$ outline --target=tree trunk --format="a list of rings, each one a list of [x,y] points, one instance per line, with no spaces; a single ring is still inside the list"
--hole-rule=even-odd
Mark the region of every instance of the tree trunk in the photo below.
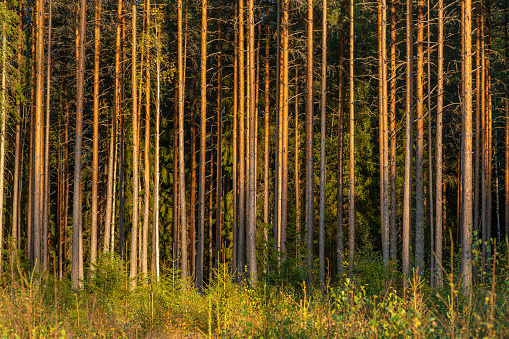
[[[416,119],[417,123],[416,134],[416,215],[415,238],[415,249],[416,269],[418,274],[422,276],[424,269],[424,179],[423,175],[424,149],[424,94],[424,69],[423,65],[424,61],[424,26],[425,22],[424,15],[424,0],[419,0],[418,5],[417,45],[417,61],[416,84],[416,96],[417,100],[416,111],[417,116]]]
[[[444,41],[443,30],[443,15],[444,13],[443,0],[439,0],[438,17],[438,73],[437,96],[437,111],[436,134],[436,220],[435,243],[435,257],[436,261],[435,280],[435,284],[437,288],[443,288],[442,263],[442,236],[443,224],[446,219],[442,217],[445,210],[443,208],[443,186],[446,187],[442,177],[443,169],[443,95],[444,91],[443,84],[443,45]]]
[[[131,240],[130,265],[130,270],[131,288],[135,288],[136,284],[137,268],[138,264],[137,255],[138,250],[137,246],[138,242],[138,213],[139,185],[138,187],[139,180],[138,176],[139,170],[139,137],[138,114],[137,81],[137,39],[137,26],[136,22],[137,18],[137,14],[136,3],[132,3],[132,37],[133,41],[132,46],[132,114],[133,153],[133,174],[132,178],[133,200],[132,223]]]
[[[80,0],[80,9],[78,55],[77,93],[76,106],[76,135],[75,158],[74,181],[73,208],[73,226],[72,249],[72,285],[74,290],[83,285],[79,281],[83,279],[83,273],[80,267],[83,261],[82,242],[82,217],[81,172],[81,161],[83,133],[83,107],[84,99],[85,41],[86,13],[86,0]],[[37,194],[36,196],[36,204],[37,202]]]
[[[319,250],[320,282],[320,288],[322,292],[325,291],[326,284],[325,277],[325,203],[326,205],[325,196],[326,183],[325,180],[325,160],[326,154],[325,150],[326,132],[326,88],[327,66],[327,0],[322,0],[322,53],[321,68],[322,72],[321,87],[321,114],[320,118],[321,122],[320,143],[320,195],[319,226]]]
[[[397,139],[396,120],[397,99],[396,95],[397,87],[396,49],[397,40],[396,25],[396,0],[391,0],[390,16],[390,33],[391,37],[390,48],[390,66],[391,70],[390,83],[390,106],[389,110],[390,130],[390,180],[391,190],[390,195],[391,199],[390,208],[390,219],[389,223],[390,235],[390,260],[395,264],[397,260],[397,252],[398,232],[396,223],[397,221],[397,180],[396,143]]]
[[[199,290],[202,291],[203,287],[204,253],[205,210],[205,194],[206,186],[205,181],[206,159],[206,118],[207,111],[206,84],[206,75],[207,47],[207,0],[202,0],[202,8],[201,53],[200,89],[201,93],[200,102],[200,143],[199,174],[198,216],[198,243],[197,254],[196,277],[196,282]],[[181,194],[185,194],[184,189]],[[181,212],[185,213],[185,209]]]
[[[159,17],[156,17],[156,26],[155,24],[156,32],[156,98],[155,102],[156,106],[155,137],[155,152],[154,157],[155,161],[154,178],[153,216],[152,241],[152,270],[156,275],[157,279],[159,279],[160,273],[160,265],[159,261],[160,257],[159,252],[159,191],[160,185],[159,158],[160,136],[160,90],[161,68],[161,29],[161,23]]]
[[[238,264],[238,198],[238,138],[238,110],[239,74],[238,68],[239,60],[239,43],[238,45],[239,28],[235,30],[234,37],[234,81],[233,88],[234,86],[233,99],[233,127],[232,136],[233,142],[232,149],[233,147],[232,156],[232,176],[233,186],[232,190],[233,210],[233,218],[232,251],[232,274],[237,278],[239,273]],[[238,1],[235,1],[235,16],[236,20],[235,23],[238,27],[238,20],[239,16]]]
[[[410,234],[412,190],[412,134],[413,112],[413,53],[412,30],[412,0],[407,0],[406,7],[407,5],[406,36],[406,56],[407,60],[406,65],[406,117],[405,140],[405,162],[404,185],[403,214],[403,247],[402,262],[403,282],[406,289],[410,263]]]
[[[49,1],[48,32],[48,42],[47,46],[48,52],[47,56],[46,91],[46,114],[45,135],[44,174],[43,220],[44,224],[43,235],[43,269],[45,272],[48,268],[48,230],[50,207],[49,205],[50,189],[49,152],[50,116],[50,111],[51,103],[50,105],[51,93],[51,47],[52,25],[52,0]]]
[[[239,84],[238,121],[239,129],[238,133],[239,157],[238,194],[238,223],[237,246],[237,266],[238,273],[242,279],[244,274],[245,256],[245,221],[246,217],[245,212],[245,160],[245,101],[244,97],[245,93],[244,80],[245,79],[244,74],[245,70],[244,61],[244,15],[243,0],[239,0],[239,13],[238,56],[239,60],[238,64]]]
[[[143,231],[142,247],[141,270],[143,274],[148,274],[148,248],[149,244],[148,240],[150,213],[150,164],[149,160],[150,150],[150,99],[151,72],[150,40],[151,25],[150,21],[151,17],[150,8],[150,0],[145,1],[146,27],[146,45],[145,47],[146,59],[145,94],[145,133],[144,166],[144,208]]]
[[[223,109],[222,102],[222,46],[222,28],[221,21],[219,21],[218,26],[218,75],[217,98],[217,151],[216,160],[217,164],[216,175],[216,233],[215,256],[216,259],[215,264],[216,269],[218,269],[221,262],[221,243],[222,231],[221,227],[222,223],[222,190],[223,192],[222,181],[223,177],[222,170],[222,129],[223,125],[222,118]]]
[[[428,57],[427,64],[427,100],[428,122],[428,172],[429,201],[430,245],[430,256],[431,286],[435,287],[435,276],[434,253],[433,255],[434,247],[434,228],[433,223],[434,219],[433,208],[433,158],[432,154],[433,149],[432,144],[433,143],[432,136],[432,127],[431,120],[432,122],[431,93],[431,47],[430,12],[431,10],[429,0],[427,2],[427,59]]]
[[[179,127],[179,179],[180,217],[181,235],[182,257],[182,261],[181,274],[183,287],[187,286],[188,267],[187,264],[187,231],[186,208],[185,185],[184,138],[184,76],[185,70],[183,66],[183,52],[182,48],[183,43],[182,30],[182,0],[178,0],[178,79]]]
[[[355,125],[354,127],[355,119],[354,103],[355,98],[354,87],[354,40],[355,34],[354,27],[355,29],[354,16],[354,0],[350,0],[350,40],[349,63],[349,105],[350,110],[349,133],[350,142],[349,159],[349,238],[349,278],[353,279],[354,263],[355,241],[355,176],[354,172],[355,164]]]
[[[270,85],[269,52],[269,42],[270,38],[268,25],[267,25],[265,52],[265,75],[264,82],[265,88],[264,99],[265,107],[264,116],[265,120],[264,141],[264,220],[264,253],[265,269],[267,269],[268,261],[267,253],[268,245],[269,209],[269,151],[270,135],[269,131],[270,115],[270,97],[269,91]],[[297,213],[299,213],[298,206],[299,197],[297,194]],[[296,135],[296,144],[300,142]],[[296,120],[298,114],[296,110]],[[296,166],[296,174],[298,170]]]
[[[509,51],[508,32],[507,34],[508,26],[508,14],[506,13],[504,17],[505,19],[504,31],[505,41],[505,66],[506,70],[505,77],[505,151],[505,208],[505,230],[504,235],[506,244],[509,243]],[[477,167],[477,161],[476,163],[476,169]]]
[[[465,293],[469,294],[471,290],[472,278],[472,255],[471,250],[472,220],[472,104],[471,45],[471,0],[465,0],[464,10],[465,12],[463,25],[465,30],[465,42],[464,46],[463,57],[465,68],[465,87],[463,129],[463,159],[462,168],[463,178],[462,241],[463,242],[461,268],[463,281],[465,288]]]
[[[247,206],[249,206],[248,211],[246,227],[246,261],[248,268],[248,273],[251,284],[256,284],[258,280],[257,270],[256,249],[256,116],[256,111],[255,60],[255,35],[254,30],[255,26],[254,17],[254,0],[249,0],[248,7],[249,47],[248,45],[249,65],[249,83],[250,83],[248,96],[249,100],[248,114],[249,158],[249,176],[248,197]],[[287,119],[286,126],[288,126]]]
[[[6,23],[3,21],[2,28],[2,78],[1,89],[2,103],[0,119],[0,156],[0,211],[3,211],[4,205],[4,183],[5,161],[6,118],[6,90],[7,92],[6,83],[6,65],[7,61],[6,56],[6,49],[7,45],[6,40]],[[0,253],[3,252],[4,235],[3,230],[3,213],[0,213]],[[3,255],[0,255],[0,277],[2,276],[3,270]]]
[[[97,259],[97,230],[98,208],[98,188],[99,166],[99,84],[99,77],[100,71],[99,67],[100,61],[100,29],[101,1],[97,0],[95,4],[95,17],[94,40],[94,91],[93,114],[93,146],[92,151],[93,155],[92,164],[92,195],[91,218],[91,234],[90,257],[91,269],[94,270]]]
[[[22,175],[20,175],[21,155],[21,132],[22,116],[21,99],[19,93],[16,97],[16,112],[15,131],[16,129],[15,146],[14,171],[13,178],[13,199],[12,222],[12,240],[15,245],[15,250],[20,251],[19,243],[19,239],[21,235],[20,225],[21,215],[21,206],[20,202],[22,193],[20,186]],[[22,43],[23,21],[22,19],[23,15],[23,7],[21,2],[18,2],[19,8],[18,12],[19,16],[18,31],[18,42],[17,65],[17,71],[21,74]],[[20,75],[20,84],[22,83]]]
[[[314,217],[313,196],[314,192],[313,177],[313,0],[307,0],[307,7],[308,11],[307,16],[307,77],[306,100],[306,117],[305,121],[306,131],[306,185],[305,212],[307,236],[307,264],[306,275],[307,285],[310,289],[312,281],[312,268],[313,246],[313,221]],[[353,0],[351,6],[353,9]]]

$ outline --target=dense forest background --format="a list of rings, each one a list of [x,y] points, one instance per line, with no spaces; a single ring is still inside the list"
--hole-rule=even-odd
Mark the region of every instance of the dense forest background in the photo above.
[[[71,277],[75,288],[94,270],[99,252],[116,252],[129,268],[132,288],[138,277],[172,268],[180,270],[184,283],[194,281],[200,290],[214,279],[213,269],[226,262],[238,281],[306,281],[308,285],[323,286],[345,274],[367,280],[365,258],[371,258],[409,277],[412,266],[433,286],[443,286],[441,264],[450,260],[451,243],[462,253],[462,275],[468,288],[472,281],[482,281],[494,253],[493,239],[504,244],[509,233],[508,80],[508,9],[505,1],[322,1],[169,1],[7,1],[1,2],[2,100],[0,158],[0,269],[6,277],[11,256],[17,254],[38,271],[52,272],[61,279]]]

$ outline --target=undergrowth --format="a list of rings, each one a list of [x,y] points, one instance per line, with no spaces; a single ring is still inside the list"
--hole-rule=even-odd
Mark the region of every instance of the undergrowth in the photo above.
[[[459,256],[444,262],[444,289],[433,289],[416,272],[404,289],[398,272],[385,272],[376,253],[359,254],[356,264],[356,281],[344,277],[329,285],[323,292],[305,284],[299,275],[289,268],[278,277],[274,272],[265,274],[255,287],[235,283],[228,266],[224,265],[215,272],[215,280],[200,293],[189,281],[184,285],[179,272],[166,269],[159,279],[149,276],[138,280],[137,287],[131,290],[126,266],[117,255],[103,255],[94,269],[87,272],[87,278],[80,290],[74,292],[68,279],[60,281],[47,274],[41,276],[22,265],[19,260],[11,259],[11,270],[3,272],[0,290],[0,335],[6,338],[209,338],[410,338],[428,338],[509,337],[509,271],[507,253],[498,253],[492,258],[480,282],[474,285],[471,295],[463,292],[457,267]]]

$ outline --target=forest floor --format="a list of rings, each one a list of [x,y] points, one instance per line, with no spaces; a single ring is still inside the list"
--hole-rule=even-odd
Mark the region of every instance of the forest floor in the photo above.
[[[200,293],[189,283],[185,289],[177,272],[166,270],[159,279],[140,280],[134,290],[130,290],[127,270],[118,257],[102,257],[93,273],[88,271],[89,278],[78,292],[73,292],[69,280],[56,281],[51,275],[39,277],[18,262],[12,271],[4,270],[0,287],[0,336],[4,338],[243,338],[376,338],[384,337],[415,338],[468,338],[472,337],[509,338],[509,273],[507,255],[501,253],[485,274],[479,274],[471,294],[464,293],[459,282],[459,257],[455,257],[444,272],[444,289],[431,288],[424,278],[414,275],[404,290],[398,272],[384,273],[379,254],[375,253],[357,255],[355,281],[344,278],[331,282],[323,292],[316,288],[307,288],[303,282],[300,264],[293,262],[281,266],[278,274],[259,274],[263,277],[255,287],[234,283],[227,267],[223,265],[216,273],[216,279]]]

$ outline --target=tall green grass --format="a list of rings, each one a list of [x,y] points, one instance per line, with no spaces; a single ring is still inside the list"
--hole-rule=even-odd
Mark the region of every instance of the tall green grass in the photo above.
[[[305,285],[293,268],[299,264],[277,273],[264,274],[259,284],[253,287],[235,283],[228,266],[222,265],[216,272],[214,281],[200,294],[190,281],[183,285],[178,272],[166,268],[159,279],[150,276],[140,279],[136,288],[131,291],[126,267],[117,255],[101,255],[95,270],[86,273],[87,278],[82,289],[73,292],[69,280],[56,281],[50,274],[38,275],[13,257],[11,271],[4,272],[0,292],[0,335],[5,338],[206,338],[466,338],[474,337],[509,338],[509,272],[507,253],[495,252],[479,283],[475,285],[470,295],[463,293],[458,268],[459,256],[454,254],[444,262],[444,288],[440,290],[430,288],[424,278],[415,273],[404,291],[398,271],[385,273],[377,253],[359,253],[356,265],[356,280],[330,278],[336,282],[328,286],[324,293]]]

